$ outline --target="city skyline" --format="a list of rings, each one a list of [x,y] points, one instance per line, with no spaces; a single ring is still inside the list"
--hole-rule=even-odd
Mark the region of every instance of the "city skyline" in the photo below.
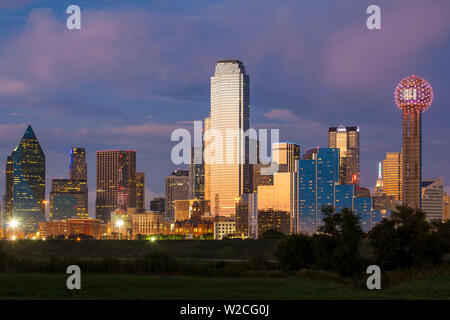
[[[331,12],[350,12],[355,18],[343,21],[321,19],[325,26],[316,25],[323,36],[323,40],[308,39],[304,25],[288,13],[269,4],[255,21],[259,26],[271,10],[277,19],[285,18],[301,36],[282,29],[285,36],[278,43],[284,55],[262,48],[257,52],[251,49],[258,37],[257,28],[249,26],[246,45],[229,37],[238,33],[229,20],[213,7],[197,3],[180,9],[161,7],[154,13],[144,6],[140,14],[136,12],[137,4],[133,4],[126,10],[118,6],[91,5],[81,0],[80,7],[89,9],[82,32],[89,32],[89,26],[99,27],[110,22],[113,17],[121,17],[131,33],[137,25],[132,18],[142,22],[150,15],[178,30],[182,26],[187,26],[192,38],[196,38],[199,26],[228,27],[231,33],[222,32],[223,44],[212,50],[199,43],[199,49],[187,46],[186,57],[165,72],[151,69],[139,55],[135,61],[125,61],[127,66],[144,63],[146,75],[160,80],[140,82],[141,72],[123,73],[124,79],[117,83],[102,77],[97,68],[89,69],[95,61],[83,54],[78,59],[59,57],[65,62],[82,68],[67,85],[54,83],[63,76],[44,56],[36,55],[32,60],[35,65],[42,66],[41,71],[18,64],[39,46],[42,32],[48,32],[51,36],[47,46],[66,45],[72,41],[89,51],[89,42],[83,38],[78,40],[57,28],[64,27],[64,12],[56,2],[49,2],[50,9],[41,9],[37,3],[19,8],[7,8],[6,12],[17,14],[15,22],[1,21],[0,44],[3,48],[0,65],[1,83],[0,101],[5,115],[0,127],[3,138],[0,147],[2,163],[1,194],[5,194],[4,174],[6,157],[17,144],[27,125],[31,123],[47,156],[46,191],[51,190],[50,179],[66,179],[70,148],[77,146],[87,148],[90,214],[95,213],[95,152],[101,150],[137,150],[137,171],[145,171],[147,191],[146,204],[155,196],[164,194],[164,177],[178,167],[170,163],[170,131],[177,127],[193,127],[187,122],[205,118],[209,109],[209,78],[218,59],[232,57],[241,58],[251,76],[252,103],[250,116],[255,127],[280,127],[281,141],[296,141],[304,152],[315,146],[327,147],[327,128],[333,126],[361,126],[361,186],[370,187],[375,185],[378,162],[383,160],[386,152],[399,152],[401,147],[401,131],[396,124],[402,119],[392,100],[392,93],[396,83],[413,72],[430,81],[436,93],[431,112],[423,119],[423,179],[444,176],[447,192],[449,179],[448,158],[449,143],[445,138],[450,132],[447,124],[449,99],[444,93],[448,84],[445,58],[450,49],[445,40],[450,32],[447,26],[440,26],[438,17],[449,5],[445,2],[437,2],[436,9],[424,10],[421,2],[410,2],[406,13],[401,11],[401,4],[382,3],[382,7],[390,12],[385,18],[378,36],[358,26],[356,21],[361,8],[328,3]],[[399,36],[388,34],[393,18],[403,21],[410,15],[419,15],[426,22],[423,28],[429,39],[414,44],[417,52],[405,58],[403,48],[395,47],[400,53],[375,59],[380,50]],[[370,49],[359,48],[360,63],[369,66],[365,73],[355,72],[342,73],[338,65],[347,63],[344,55],[326,56],[325,42],[330,40],[335,47],[353,45],[358,38]],[[186,18],[195,8],[202,12],[209,11],[211,17],[225,18],[220,25],[209,21],[191,22]],[[311,69],[299,60],[304,59],[313,65],[318,61],[313,58],[315,53],[324,59],[329,70],[319,70],[320,78],[314,76]],[[311,15],[310,23],[327,14],[310,4],[298,12]],[[277,39],[271,35],[281,27],[276,18],[273,26],[265,28],[269,44],[277,44]],[[174,49],[160,38],[150,38],[171,54]],[[97,49],[107,58],[116,59],[101,42]],[[172,13],[182,18],[178,24],[168,16],[165,21],[164,13]],[[105,90],[91,90],[83,85],[88,78],[89,85]],[[162,60],[160,65],[167,66],[176,60]],[[243,2],[244,9],[250,9],[252,5]],[[149,42],[144,42],[144,49],[149,49]],[[339,37],[345,37],[342,44],[338,42]],[[22,78],[21,74],[30,75],[29,79]],[[35,83],[42,80],[44,88]],[[205,33],[206,40],[213,35]],[[90,42],[96,39],[89,34]],[[433,51],[426,48],[433,44]],[[118,94],[112,93],[119,86]],[[186,76],[176,78],[177,73]],[[102,17],[100,9],[106,11]]]

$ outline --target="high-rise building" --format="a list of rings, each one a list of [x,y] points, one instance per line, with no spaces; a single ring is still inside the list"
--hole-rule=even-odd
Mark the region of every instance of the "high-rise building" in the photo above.
[[[79,147],[75,147],[71,149],[71,160],[69,170],[69,179],[76,180],[82,180],[87,181],[87,167],[85,149]]]
[[[214,143],[210,143],[208,148],[210,165],[209,198],[211,202],[211,210],[214,216],[235,216],[236,205],[236,199],[250,190],[250,172],[248,154],[249,141],[245,134],[249,127],[250,118],[249,113],[249,77],[242,62],[238,60],[219,60],[216,65],[214,74],[211,78],[211,99],[210,122],[210,133],[215,137],[206,137],[207,141],[213,139]],[[223,137],[217,144],[217,133]],[[227,139],[231,132],[232,138]]]
[[[136,208],[143,209],[145,208],[145,173],[143,172],[136,172]]]
[[[444,222],[448,220],[450,220],[450,197],[445,191],[444,193],[444,209],[443,220]]]
[[[163,197],[157,197],[150,201],[150,210],[156,212],[158,212],[164,214],[165,212],[165,198]]]
[[[437,220],[443,220],[445,206],[444,201],[444,181],[443,176],[439,178],[429,179],[422,179],[422,211],[425,212],[428,221]]]
[[[191,162],[189,166],[189,197],[192,199],[197,199],[204,200],[205,196],[205,169],[204,164],[202,160],[203,152],[203,146],[193,146],[191,152]]]
[[[166,201],[165,205],[166,211],[166,217],[170,219],[173,223],[175,219],[175,200],[189,200],[189,171],[185,170],[175,170],[171,175],[166,177]]]
[[[342,125],[338,127],[330,127],[328,133],[328,148],[339,148],[340,160],[340,184],[354,184],[359,185],[360,169],[360,135],[358,126],[346,127]]]
[[[398,107],[402,110],[403,118],[403,125],[402,129],[403,137],[402,151],[403,155],[402,176],[403,181],[402,186],[402,197],[403,203],[413,208],[421,208],[422,149],[422,113],[430,107],[433,99],[433,92],[429,83],[424,79],[415,75],[412,75],[402,80],[398,85],[395,91],[395,101]]]
[[[13,153],[13,214],[14,218],[18,219],[22,229],[26,232],[31,231],[36,232],[39,228],[39,222],[45,221],[45,155],[30,124],[27,128],[23,137]]]
[[[387,152],[386,157],[383,161],[383,193],[389,196],[393,196],[395,200],[402,200],[402,193],[403,175],[402,164],[403,164],[401,152]]]
[[[300,147],[298,144],[286,142],[282,142],[278,143],[272,143],[272,162],[276,162],[280,165],[286,166],[286,172],[294,172],[298,171],[298,161],[300,158]]]
[[[102,220],[104,224],[109,221],[111,212],[118,208],[136,208],[136,151],[97,151],[96,158],[97,156],[96,189],[96,218]]]
[[[378,174],[376,184],[374,188],[373,195],[376,196],[380,196],[384,193],[383,189],[383,185],[382,166],[382,162],[379,162],[378,165]]]
[[[7,156],[7,159],[5,169],[5,194],[3,200],[3,215],[2,224],[3,228],[12,218],[13,214],[13,202],[14,170],[13,154]]]
[[[51,183],[50,202],[50,220],[63,220],[75,218],[82,219],[88,219],[88,201],[87,184],[86,180],[58,179],[52,179]]]

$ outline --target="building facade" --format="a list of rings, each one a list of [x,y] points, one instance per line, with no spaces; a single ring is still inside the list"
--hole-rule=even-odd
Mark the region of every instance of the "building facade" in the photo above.
[[[136,208],[143,209],[145,209],[145,173],[143,172],[136,172]]]
[[[422,180],[422,211],[425,212],[428,221],[437,220],[443,220],[445,206],[444,193],[444,181],[443,177],[439,177],[441,178],[425,179]]]
[[[185,170],[175,170],[171,175],[166,177],[166,195],[165,199],[166,217],[173,222],[175,221],[175,200],[189,200],[189,171]]]
[[[39,222],[45,221],[45,155],[31,126],[28,126],[22,139],[12,154],[13,158],[13,217],[18,220],[22,229],[26,232],[36,232],[39,227]]]
[[[209,131],[205,132],[205,140],[215,142],[209,144],[208,150],[209,154],[209,198],[211,202],[211,210],[214,215],[231,217],[235,215],[235,199],[250,191],[250,170],[247,150],[249,145],[249,141],[245,134],[250,125],[249,105],[250,101],[249,79],[243,63],[238,60],[219,60],[216,65],[214,74],[211,78],[211,103]],[[232,137],[228,139],[230,132]]]
[[[50,220],[65,220],[73,218],[86,219],[88,218],[88,203],[87,180],[57,179],[52,179],[51,183],[50,202]]]
[[[7,159],[5,167],[5,194],[3,200],[3,207],[2,214],[3,212],[2,225],[3,227],[12,219],[13,215],[13,201],[14,193],[13,195],[14,185],[14,169],[13,154],[7,156]]]
[[[39,222],[39,236],[43,239],[47,239],[60,236],[64,236],[64,238],[68,238],[72,236],[79,236],[83,235],[91,237],[95,239],[100,239],[101,235],[101,221],[97,219],[69,219],[65,220],[55,220],[44,222]]]
[[[340,159],[340,184],[355,184],[359,185],[360,169],[360,134],[358,126],[346,127],[342,125],[338,127],[330,127],[328,131],[328,148],[339,148]]]
[[[74,180],[82,180],[87,181],[87,170],[86,155],[85,148],[75,147],[71,149],[71,158],[69,170],[69,179]]]
[[[383,161],[383,193],[389,196],[393,196],[395,200],[402,200],[403,169],[402,168],[403,165],[402,154],[401,152],[387,152],[386,157]]]
[[[105,223],[110,219],[110,213],[117,208],[136,208],[136,151],[97,151],[96,194],[96,217]]]
[[[150,201],[150,210],[164,214],[165,212],[165,198],[163,197],[157,197]]]

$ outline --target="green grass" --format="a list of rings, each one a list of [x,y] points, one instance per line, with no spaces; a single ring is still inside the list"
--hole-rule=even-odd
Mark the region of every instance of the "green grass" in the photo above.
[[[82,279],[82,290],[67,290],[66,285],[67,274],[26,274],[14,273],[12,274],[0,274],[0,299],[159,299],[163,300],[178,299],[268,299],[272,300],[281,299],[425,299],[450,299],[450,276],[442,276],[405,283],[383,290],[370,291],[366,289],[349,287],[332,281],[311,280],[298,278],[261,279],[257,278],[211,278],[189,277],[173,277],[130,275],[105,275],[83,274]]]
[[[204,240],[159,240],[155,243],[143,240],[130,241],[110,240],[82,241],[79,242],[73,241],[56,240],[52,241],[33,241],[25,240],[23,241],[0,241],[0,245],[4,251],[21,258],[42,259],[46,259],[52,255],[60,257],[75,258],[100,258],[105,256],[126,259],[145,255],[152,252],[162,252],[174,258],[200,260],[204,259],[247,260],[254,256],[261,256],[267,259],[274,259],[273,254],[276,245],[279,240],[228,240],[224,241]]]

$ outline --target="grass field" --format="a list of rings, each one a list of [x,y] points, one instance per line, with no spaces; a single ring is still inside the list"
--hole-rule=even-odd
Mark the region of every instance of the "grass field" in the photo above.
[[[52,255],[60,257],[75,258],[99,258],[107,256],[117,258],[135,258],[153,252],[160,252],[165,253],[173,258],[198,260],[204,259],[247,260],[255,256],[261,256],[267,259],[274,259],[273,254],[276,245],[279,240],[258,240],[254,241],[232,240],[221,241],[207,240],[159,240],[154,243],[145,240],[139,241],[115,240],[79,241],[81,242],[59,240],[45,241],[32,241],[24,240],[15,242],[7,241],[0,241],[0,244],[4,251],[13,254],[18,257],[37,259],[46,259]]]
[[[250,278],[215,278],[175,277],[124,275],[82,275],[82,290],[67,290],[66,285],[67,274],[15,274],[0,274],[0,299],[148,299],[197,299],[201,300],[212,299],[315,299],[446,299],[450,299],[450,276],[437,277],[405,283],[383,290],[372,291],[342,285],[332,281],[324,281],[295,278],[266,279]]]

